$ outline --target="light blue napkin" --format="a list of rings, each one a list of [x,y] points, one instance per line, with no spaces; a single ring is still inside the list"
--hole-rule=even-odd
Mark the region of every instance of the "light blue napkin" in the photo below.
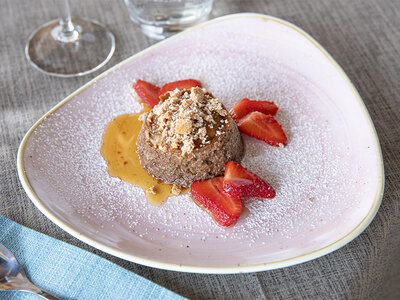
[[[107,260],[81,249],[32,230],[15,223],[0,215],[0,241],[13,253],[24,268],[27,275],[33,283],[50,293],[62,299],[185,299],[178,295],[146,279],[126,270]],[[30,293],[20,292],[0,291],[0,299],[41,299],[40,297]]]

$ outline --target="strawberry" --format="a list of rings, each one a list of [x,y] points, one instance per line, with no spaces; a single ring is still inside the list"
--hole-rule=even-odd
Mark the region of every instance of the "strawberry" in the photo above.
[[[255,197],[270,198],[274,198],[276,194],[274,190],[271,185],[262,179],[257,175],[249,171],[245,168],[239,164],[233,161],[228,161],[225,166],[225,173],[223,181],[223,189],[225,193],[232,197]]]
[[[269,144],[273,146],[283,146],[287,144],[287,138],[281,126],[271,115],[267,115],[263,113],[259,112],[251,112],[251,113],[240,119],[237,123],[239,130],[244,133],[250,136],[264,141]]]
[[[249,100],[248,98],[244,98],[239,102],[229,111],[233,118],[233,119],[237,121],[248,114],[254,111],[258,111],[263,113],[266,114],[274,115],[277,113],[278,109],[274,102],[265,101]]]
[[[185,79],[187,80],[183,80],[171,82],[164,85],[161,89],[159,95],[162,95],[166,93],[166,92],[173,91],[176,89],[182,90],[183,89],[189,89],[193,87],[202,87],[201,83],[199,81],[192,79]]]
[[[136,82],[132,84],[132,87],[143,102],[144,102],[151,108],[152,108],[160,102],[159,98],[160,88],[148,82],[141,80],[137,80]]]
[[[234,224],[240,215],[242,210],[242,203],[240,197],[230,197],[224,193],[222,187],[223,181],[223,177],[215,177],[215,178],[203,181],[196,181],[192,184],[191,189],[192,197],[196,204],[203,208],[205,210],[212,216],[216,223],[224,227],[230,226]]]

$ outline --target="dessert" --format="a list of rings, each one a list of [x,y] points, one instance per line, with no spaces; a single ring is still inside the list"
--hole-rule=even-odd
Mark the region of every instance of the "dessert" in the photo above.
[[[139,119],[141,113],[134,113],[118,116],[108,124],[103,136],[103,141],[100,151],[107,164],[107,171],[111,176],[119,178],[136,186],[143,188],[147,199],[152,205],[160,205],[170,196],[176,196],[188,191],[176,185],[168,184],[153,177],[142,168],[139,157],[137,153],[137,138],[143,123]],[[162,90],[151,83],[142,80],[138,80],[132,84],[133,90],[143,102],[143,112],[148,112],[150,108],[159,103],[159,96]],[[179,88],[183,86],[189,87],[201,85],[198,81],[191,79],[167,83],[163,86],[164,90]]]
[[[243,144],[240,132],[264,141],[270,145],[284,147],[287,142],[287,138],[281,126],[273,117],[279,109],[273,102],[244,99],[238,103],[228,112],[222,104],[209,92],[204,89],[199,81],[192,79],[188,79],[168,83],[160,88],[146,81],[138,80],[132,84],[132,88],[144,103],[142,113],[119,116],[110,122],[104,134],[101,152],[107,163],[109,174],[144,188],[148,201],[159,206],[168,196],[181,194],[186,187],[190,187],[193,201],[207,211],[220,226],[227,227],[233,225],[242,214],[242,198],[252,197],[263,198],[274,198],[276,193],[270,184],[238,163],[243,155]]]
[[[149,112],[142,115],[143,124],[137,140],[137,151],[143,168],[154,177],[170,184],[175,184],[182,187],[189,187],[195,180],[206,180],[223,174],[226,161],[240,161],[243,154],[243,145],[241,137],[235,122],[220,102],[210,93],[199,87],[192,87],[191,89],[175,90],[160,96],[161,101]]]

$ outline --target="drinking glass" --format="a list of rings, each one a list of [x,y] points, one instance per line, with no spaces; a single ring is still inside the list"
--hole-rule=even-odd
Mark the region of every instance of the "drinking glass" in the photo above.
[[[30,36],[26,45],[25,50],[26,57],[34,68],[47,74],[63,77],[68,77],[85,75],[98,69],[108,62],[115,50],[115,39],[112,33],[96,21],[85,19],[71,19],[68,0],[63,1],[59,0],[60,19],[48,22],[33,32]]]
[[[149,37],[160,40],[170,36],[190,26],[203,21],[206,20],[212,8],[213,0],[124,0],[129,10],[130,17],[135,23],[139,24],[143,32]]]

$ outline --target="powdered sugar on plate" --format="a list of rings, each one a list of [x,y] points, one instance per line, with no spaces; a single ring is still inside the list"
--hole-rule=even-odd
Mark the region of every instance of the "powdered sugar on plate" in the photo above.
[[[330,94],[323,90],[316,79],[303,74],[292,65],[285,64],[283,58],[268,54],[253,36],[246,36],[245,41],[233,43],[234,38],[215,25],[214,36],[206,35],[200,30],[158,47],[128,62],[78,94],[48,117],[36,128],[27,145],[25,157],[28,178],[42,202],[66,223],[94,239],[110,247],[145,258],[180,264],[224,266],[253,264],[289,258],[327,245],[332,242],[331,232],[337,230],[338,235],[343,234],[358,221],[349,221],[349,226],[337,228],[338,219],[351,220],[351,211],[359,208],[364,192],[360,186],[363,176],[353,176],[361,172],[361,166],[353,158],[356,152],[347,118]],[[284,148],[273,147],[244,135],[245,153],[242,165],[266,180],[277,190],[277,196],[271,200],[245,199],[244,204],[249,213],[230,228],[224,229],[217,226],[209,215],[195,204],[188,194],[170,198],[160,207],[153,206],[146,201],[143,190],[108,174],[106,165],[100,153],[103,133],[108,123],[118,115],[139,112],[141,108],[137,98],[131,94],[130,86],[133,81],[142,79],[160,86],[164,83],[187,78],[196,78],[229,109],[244,97],[252,99],[273,101],[280,107],[276,117],[288,136],[288,145]],[[228,248],[233,250],[230,257],[221,261]],[[222,36],[227,39],[216,43]],[[177,49],[174,45],[187,45]]]

